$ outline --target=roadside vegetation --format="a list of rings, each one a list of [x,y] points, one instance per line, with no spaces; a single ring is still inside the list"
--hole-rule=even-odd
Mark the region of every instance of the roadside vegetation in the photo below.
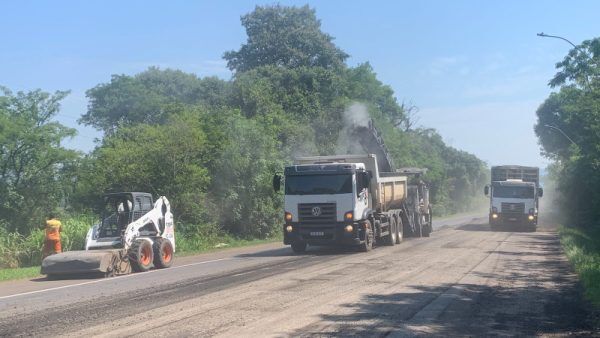
[[[55,121],[68,90],[52,94],[39,90],[14,93],[6,87],[0,89],[0,269],[39,265],[43,233],[40,228],[49,212],[59,212],[64,224],[63,249],[81,249],[86,231],[94,222],[102,193],[121,191],[144,191],[169,197],[176,221],[177,246],[181,252],[192,252],[213,248],[220,243],[236,244],[280,236],[283,197],[271,188],[272,176],[299,155],[326,155],[351,149],[339,135],[344,126],[344,112],[357,103],[374,119],[397,166],[415,166],[429,168],[425,180],[429,183],[435,214],[440,215],[466,211],[476,206],[487,178],[485,164],[473,155],[448,146],[435,130],[416,125],[415,107],[398,101],[392,89],[379,81],[374,70],[368,62],[353,66],[346,64],[348,55],[333,43],[334,38],[322,31],[314,10],[308,7],[288,7],[277,5],[256,8],[241,19],[249,40],[237,50],[224,52],[224,58],[233,75],[229,80],[152,67],[138,74],[117,74],[87,91],[88,109],[80,116],[79,123],[102,130],[105,135],[88,154],[64,148],[61,142],[77,133]]]
[[[596,227],[580,228],[576,228],[562,227],[560,230],[561,242],[567,256],[572,263],[584,286],[586,291],[586,296],[598,307],[600,307],[600,229]]]
[[[567,226],[562,228],[560,232],[562,243],[566,253],[586,288],[586,294],[593,303],[600,308],[600,142],[600,37],[583,42],[569,51],[563,60],[556,65],[557,72],[548,84],[556,90],[540,105],[537,111],[538,120],[535,130],[545,155],[555,162],[550,167],[550,175],[558,192],[554,207],[559,209]]]

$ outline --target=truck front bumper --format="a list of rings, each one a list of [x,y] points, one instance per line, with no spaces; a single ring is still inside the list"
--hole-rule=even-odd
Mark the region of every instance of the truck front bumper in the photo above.
[[[287,223],[283,226],[284,240],[284,244],[289,245],[293,242],[305,242],[310,245],[324,246],[347,245],[358,245],[364,242],[364,228],[361,222],[348,223],[344,222],[338,222],[331,224],[309,224],[298,222]],[[351,232],[346,231],[348,224],[353,228]],[[288,226],[292,226],[292,231],[287,231]]]
[[[530,214],[514,214],[500,213],[496,213],[497,217],[495,219],[491,213],[489,216],[489,221],[490,225],[514,225],[529,226],[533,226],[537,225],[537,215],[534,215],[532,220],[529,219]]]

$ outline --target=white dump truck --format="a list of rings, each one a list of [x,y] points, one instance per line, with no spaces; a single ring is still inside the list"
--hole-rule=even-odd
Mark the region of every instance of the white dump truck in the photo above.
[[[543,189],[539,184],[539,168],[515,165],[504,165],[491,167],[491,184],[485,186],[484,191],[485,195],[490,197],[489,222],[492,229],[496,229],[502,226],[510,226],[525,230],[535,231],[537,226],[538,218],[539,198],[543,196]]]
[[[404,236],[429,236],[432,230],[432,209],[429,203],[429,190],[421,179],[424,169],[407,168],[389,172],[380,171],[382,166],[389,170],[392,166],[388,156],[380,156],[371,153],[362,155],[342,155],[301,157],[296,159],[295,164],[284,168],[284,181],[278,174],[274,178],[274,189],[279,190],[282,182],[284,186],[284,244],[291,245],[293,251],[297,253],[305,252],[307,245],[346,245],[357,246],[363,251],[368,251],[376,244],[394,245],[400,243]],[[370,144],[364,148],[380,150],[380,154],[388,154],[375,130],[370,123],[368,128],[359,129],[357,133],[364,136],[362,144]]]
[[[363,251],[369,251],[375,243],[389,245],[399,244],[405,235],[428,236],[432,230],[431,206],[428,201],[428,190],[425,184],[417,178],[418,184],[408,185],[409,174],[419,176],[423,171],[406,170],[402,172],[384,173],[378,171],[376,154],[362,155],[319,156],[298,158],[296,164],[285,168],[284,227],[284,244],[291,245],[294,252],[304,252],[307,245],[356,245]]]

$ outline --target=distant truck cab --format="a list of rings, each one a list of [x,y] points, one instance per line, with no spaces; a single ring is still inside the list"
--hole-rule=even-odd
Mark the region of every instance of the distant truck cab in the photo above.
[[[539,203],[539,198],[543,196],[543,189],[539,185],[539,168],[513,165],[505,165],[491,167],[491,183],[485,187],[484,192],[490,199],[489,222],[492,229],[496,229],[502,226],[511,226],[526,230],[535,231],[538,223]]]

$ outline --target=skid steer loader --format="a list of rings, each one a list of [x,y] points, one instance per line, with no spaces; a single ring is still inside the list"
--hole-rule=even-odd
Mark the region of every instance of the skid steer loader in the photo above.
[[[47,275],[49,279],[60,277],[89,274],[102,275],[109,277],[115,275],[146,271],[152,268],[167,268],[172,265],[175,249],[174,224],[169,202],[166,197],[161,196],[154,203],[151,194],[136,192],[121,192],[104,195],[104,206],[101,216],[101,221],[88,231],[85,242],[85,250],[64,252],[46,257],[42,262],[41,273]]]

